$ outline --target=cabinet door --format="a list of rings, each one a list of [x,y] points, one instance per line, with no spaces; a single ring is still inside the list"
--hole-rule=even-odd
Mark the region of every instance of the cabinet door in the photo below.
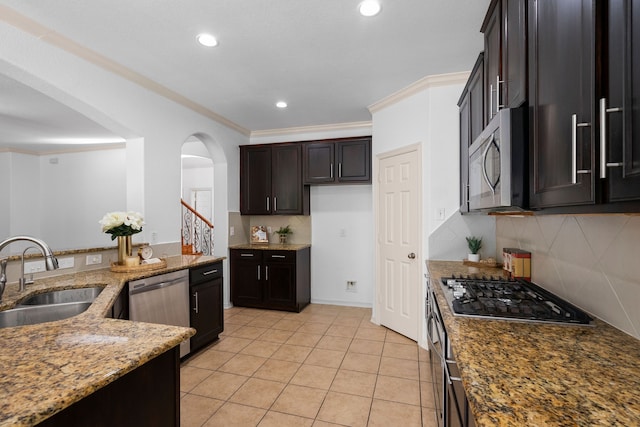
[[[502,22],[501,15],[501,0],[493,1],[483,24],[482,31],[484,34],[485,50],[484,65],[485,71],[484,75],[485,107],[485,113],[484,126],[494,117],[501,106],[501,102],[498,98],[498,85],[501,78],[501,26]]]
[[[536,208],[594,203],[594,155],[592,116],[592,109],[594,105],[594,13],[592,0],[530,0],[529,5],[529,70],[530,126],[531,207]]]
[[[632,0],[609,0],[608,21],[608,44],[607,48],[608,66],[608,78],[605,84],[605,98],[600,100],[600,125],[605,134],[600,136],[601,152],[599,171],[601,178],[608,178],[608,201],[612,202],[634,200],[640,199],[640,5]]]
[[[265,267],[265,302],[269,307],[276,308],[289,308],[295,306],[296,300],[296,296],[295,292],[296,286],[295,264],[266,262]]]
[[[516,108],[522,105],[527,99],[527,27],[526,11],[527,7],[526,0],[508,0],[502,2],[502,70],[501,77],[503,82],[500,87],[501,100],[505,107]]]
[[[262,253],[258,250],[231,250],[230,271],[231,269],[231,299],[234,305],[239,306],[243,306],[258,307],[262,306],[263,296],[262,273]]]
[[[335,181],[334,160],[334,151],[335,144],[332,142],[314,142],[304,144],[304,184],[332,183]]]
[[[485,123],[484,94],[484,54],[481,53],[477,60],[470,77],[468,90],[470,95],[470,132],[471,130],[469,145],[479,136],[484,128]]]
[[[290,215],[303,214],[308,213],[308,197],[305,198],[302,180],[302,148],[301,144],[286,144],[272,147],[272,185],[273,205],[271,208],[273,214]]]
[[[190,287],[191,311],[191,327],[195,328],[197,332],[191,339],[191,352],[211,342],[218,338],[218,334],[223,331],[222,293],[223,281],[221,277],[214,280]]]
[[[365,183],[371,183],[371,138],[360,139],[347,141],[340,141],[336,143],[336,152],[338,168],[338,182]]]
[[[271,180],[271,148],[262,146],[256,147],[240,146],[240,191],[241,195],[240,204],[240,210],[242,215],[265,215],[270,214],[272,209],[271,190],[272,185]]]
[[[468,155],[471,138],[471,129],[470,116],[471,112],[470,105],[470,101],[471,97],[469,92],[467,91],[461,100],[459,106],[460,145],[460,180],[461,184],[460,193],[460,212],[464,213],[469,212],[468,198],[467,194],[468,194],[469,159]]]

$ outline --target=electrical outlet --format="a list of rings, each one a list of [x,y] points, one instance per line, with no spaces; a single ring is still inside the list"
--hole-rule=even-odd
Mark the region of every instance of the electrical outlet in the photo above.
[[[101,264],[102,262],[102,254],[94,254],[90,255],[87,255],[86,258],[86,265],[92,265]]]
[[[24,267],[24,272],[27,274],[35,273],[45,271],[45,264],[44,260],[41,260],[37,261],[25,262]]]
[[[65,258],[58,258],[58,265],[59,269],[63,269],[72,268],[74,267],[74,258],[72,257],[67,257]]]
[[[234,236],[235,234],[235,228],[234,226],[230,226],[230,236]]]
[[[157,243],[158,239],[158,233],[156,231],[152,231],[151,235],[151,239],[152,243]]]
[[[348,292],[357,292],[356,283],[356,281],[347,281],[347,285],[346,290]]]
[[[270,226],[267,227],[267,232],[270,234],[272,234],[272,227]]]
[[[443,221],[445,220],[445,212],[446,214],[445,208],[437,208],[436,211],[436,220]]]

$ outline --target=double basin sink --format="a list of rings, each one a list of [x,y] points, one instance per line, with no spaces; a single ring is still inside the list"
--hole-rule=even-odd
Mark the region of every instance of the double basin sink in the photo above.
[[[15,309],[0,311],[0,328],[36,324],[65,319],[81,313],[87,310],[92,303],[105,288],[100,286],[72,289],[51,291],[30,296],[19,302]]]

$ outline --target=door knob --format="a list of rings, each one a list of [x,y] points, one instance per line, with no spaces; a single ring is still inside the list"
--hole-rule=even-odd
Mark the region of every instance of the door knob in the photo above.
[[[415,253],[411,252],[413,253],[409,253],[408,256],[409,259],[415,259],[416,257]]]

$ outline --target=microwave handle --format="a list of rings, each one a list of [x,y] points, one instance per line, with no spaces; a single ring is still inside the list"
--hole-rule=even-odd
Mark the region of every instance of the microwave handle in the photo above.
[[[492,192],[495,196],[495,191],[500,179],[499,175],[494,185],[490,180],[488,174],[486,165],[486,161],[490,147],[494,144],[497,149],[499,153],[500,150],[498,145],[495,140],[495,134],[493,134],[490,141],[484,150],[482,157],[483,159],[482,164],[482,168],[484,179],[491,189]]]

